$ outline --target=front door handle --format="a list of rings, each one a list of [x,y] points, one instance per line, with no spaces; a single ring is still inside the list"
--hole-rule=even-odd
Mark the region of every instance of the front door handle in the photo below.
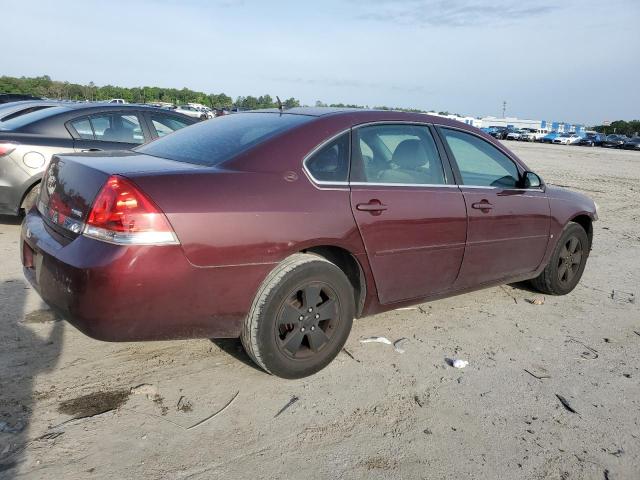
[[[378,199],[373,199],[366,203],[357,204],[356,207],[357,210],[371,213],[373,215],[380,215],[384,211],[388,209],[388,207],[380,202]]]
[[[82,152],[97,152],[102,151],[102,149],[96,148],[90,148],[88,149],[84,149],[80,151]]]
[[[489,210],[493,209],[493,205],[488,201],[485,199],[481,200],[483,201],[477,202],[472,204],[472,208],[481,210],[483,213],[487,213]]]

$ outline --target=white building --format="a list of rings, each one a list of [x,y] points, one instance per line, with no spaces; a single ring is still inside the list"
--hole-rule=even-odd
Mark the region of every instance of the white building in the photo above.
[[[519,119],[514,117],[501,118],[490,116],[480,118],[481,123],[480,127],[484,128],[493,126],[512,127],[517,129],[522,128],[545,129],[550,131],[564,133],[573,132],[580,133],[584,133],[585,129],[585,126],[580,124],[572,124],[564,122],[555,121]]]

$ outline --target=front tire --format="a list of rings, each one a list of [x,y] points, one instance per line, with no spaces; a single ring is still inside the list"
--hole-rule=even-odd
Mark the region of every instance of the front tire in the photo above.
[[[324,258],[309,254],[294,254],[283,261],[269,274],[260,287],[243,325],[241,340],[246,351],[256,364],[271,374],[288,379],[300,378],[314,374],[330,363],[341,350],[348,337],[355,314],[355,303],[353,287],[341,269]]]
[[[565,295],[571,292],[579,281],[583,273],[589,253],[590,247],[589,239],[583,227],[576,223],[570,222],[563,231],[559,240],[547,265],[540,275],[531,281],[533,287],[543,293],[554,295]]]

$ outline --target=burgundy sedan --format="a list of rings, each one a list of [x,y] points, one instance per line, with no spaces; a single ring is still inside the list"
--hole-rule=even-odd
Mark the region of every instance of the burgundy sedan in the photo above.
[[[324,367],[341,351],[355,318],[494,285],[531,279],[533,286],[546,294],[567,295],[580,280],[590,249],[597,206],[587,196],[547,185],[501,143],[473,127],[443,118],[402,112],[298,108],[285,111],[264,111],[233,114],[191,126],[128,152],[105,152],[54,156],[46,173],[38,203],[23,219],[21,251],[25,274],[44,300],[84,333],[107,342],[211,337],[240,337],[250,357],[266,371],[289,379],[309,375]]]

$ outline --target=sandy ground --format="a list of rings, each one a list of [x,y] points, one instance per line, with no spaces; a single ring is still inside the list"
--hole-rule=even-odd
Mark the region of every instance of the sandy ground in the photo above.
[[[113,344],[91,340],[49,313],[23,279],[18,257],[18,223],[3,217],[0,226],[0,478],[58,479],[115,478],[157,479],[266,478],[323,478],[640,479],[640,332],[640,153],[588,148],[509,143],[547,182],[564,185],[591,195],[600,204],[601,220],[595,226],[595,245],[580,286],[567,297],[548,297],[542,306],[526,302],[537,294],[507,285],[356,321],[344,352],[329,367],[311,378],[291,382],[272,377],[253,367],[237,341],[189,341]],[[381,334],[392,340],[407,337],[404,355],[383,344],[360,344],[359,338]],[[445,358],[463,358],[471,362],[463,371],[448,366]],[[187,429],[224,407],[238,394],[223,412],[196,427]],[[564,408],[556,394],[564,398],[576,414]],[[78,420],[72,418],[110,411]],[[131,394],[131,387],[147,384]]]

